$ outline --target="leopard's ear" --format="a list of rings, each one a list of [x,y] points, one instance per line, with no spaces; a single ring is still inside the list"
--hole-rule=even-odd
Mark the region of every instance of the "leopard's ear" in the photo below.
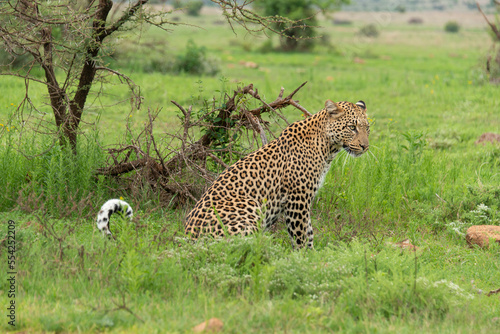
[[[341,112],[341,110],[336,103],[330,100],[327,100],[325,103],[325,108],[327,111],[328,112],[333,115],[337,114]]]
[[[361,100],[357,102],[356,105],[360,107],[365,110],[366,110],[366,105],[364,101]]]

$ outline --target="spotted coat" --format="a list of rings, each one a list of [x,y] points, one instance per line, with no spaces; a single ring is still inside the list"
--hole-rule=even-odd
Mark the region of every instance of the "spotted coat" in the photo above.
[[[279,216],[284,213],[288,233],[294,246],[302,247],[307,243],[308,248],[313,248],[313,232],[310,215],[312,200],[321,186],[335,156],[342,148],[356,158],[367,151],[369,146],[368,138],[369,130],[365,104],[362,100],[355,104],[348,102],[333,102],[327,99],[324,109],[311,117],[294,123],[287,127],[278,138],[238,161],[223,172],[203,195],[194,208],[187,214],[185,222],[185,233],[196,239],[202,234],[218,236],[242,234],[247,235],[256,231],[260,227],[267,229],[276,223]]]

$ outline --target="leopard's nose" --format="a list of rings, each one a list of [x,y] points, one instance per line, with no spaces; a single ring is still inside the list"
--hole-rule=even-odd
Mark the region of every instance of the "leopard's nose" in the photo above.
[[[367,151],[369,147],[369,145],[368,144],[362,145],[364,144],[360,144],[360,145],[363,150],[363,151]]]

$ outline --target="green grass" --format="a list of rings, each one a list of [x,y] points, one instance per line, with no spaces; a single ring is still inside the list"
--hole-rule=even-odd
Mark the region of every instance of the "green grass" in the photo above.
[[[324,33],[330,36],[330,45],[321,45],[312,53],[259,53],[258,49],[265,39],[240,32],[237,37],[226,27],[212,24],[218,17],[204,16],[189,22],[205,27],[206,31],[180,26],[170,35],[148,28],[137,41],[119,43],[126,56],[109,62],[140,85],[145,105],[129,115],[130,103],[112,105],[128,96],[126,88],[114,77],[99,100],[91,99],[83,121],[94,125],[84,125],[77,158],[53,145],[51,139],[28,132],[20,137],[20,120],[11,114],[24,96],[24,83],[14,78],[2,77],[0,103],[0,221],[16,221],[18,280],[16,331],[39,332],[109,332],[146,333],[187,332],[200,322],[216,316],[224,322],[224,333],[279,332],[485,333],[498,330],[500,307],[498,295],[487,297],[486,292],[499,288],[500,248],[495,245],[485,250],[468,247],[461,233],[472,224],[500,224],[500,146],[473,144],[483,132],[500,132],[498,87],[490,85],[480,69],[491,42],[484,30],[464,29],[457,34],[445,34],[441,28],[384,25],[378,39],[361,39],[355,35],[362,23],[347,27],[334,27],[324,21]],[[182,236],[182,219],[192,204],[180,209],[158,208],[158,198],[132,196],[111,180],[93,177],[93,171],[106,160],[101,145],[128,141],[125,131],[126,121],[136,133],[147,119],[147,108],[162,108],[154,130],[160,138],[179,129],[178,112],[169,100],[200,108],[199,101],[220,96],[221,76],[228,78],[227,90],[251,83],[268,102],[274,100],[283,85],[288,93],[305,81],[309,82],[297,95],[301,105],[314,113],[322,108],[326,99],[366,102],[371,123],[370,152],[357,160],[340,153],[314,203],[315,251],[293,251],[285,231],[249,237],[191,243]],[[209,55],[220,59],[220,75],[214,77],[145,73],[140,63],[183,53],[188,39],[206,48]],[[121,222],[115,216],[111,226],[118,240],[107,241],[98,233],[93,219],[99,207],[108,197],[134,198],[134,223]],[[46,113],[44,88],[31,84],[32,100]],[[421,249],[415,253],[394,248],[393,243],[408,238]],[[290,108],[284,111],[289,121],[301,120],[301,112]],[[2,280],[0,305],[8,305],[7,282]],[[240,60],[257,62],[259,69],[246,68]],[[2,331],[13,330],[4,320],[0,325]],[[8,252],[1,247],[2,263]]]
[[[495,286],[499,267],[497,246],[486,251],[467,248],[463,242],[450,243],[445,240],[428,240],[417,254],[400,250],[388,244],[374,246],[359,240],[327,245],[312,251],[291,251],[289,246],[268,235],[191,243],[173,235],[179,226],[170,222],[173,217],[148,217],[139,212],[139,220],[145,226],[140,228],[125,224],[115,226],[117,241],[112,243],[102,238],[86,221],[78,221],[71,226],[75,230],[63,232],[63,249],[54,239],[42,237],[38,231],[43,226],[52,226],[62,232],[66,222],[12,214],[6,216],[18,222],[18,257],[33,265],[19,271],[18,328],[51,331],[80,331],[111,330],[133,332],[184,332],[205,319],[216,317],[224,320],[226,332],[290,331],[295,332],[335,331],[342,330],[353,332],[402,330],[409,332],[419,327],[453,333],[457,331],[470,332],[493,330],[497,325],[494,320],[498,313],[498,299],[477,293],[480,286]],[[165,232],[159,232],[166,223],[172,228]]]

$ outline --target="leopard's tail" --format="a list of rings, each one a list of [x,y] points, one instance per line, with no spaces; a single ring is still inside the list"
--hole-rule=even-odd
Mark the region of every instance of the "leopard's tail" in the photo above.
[[[132,219],[133,215],[133,211],[130,205],[126,202],[122,200],[118,199],[111,199],[104,203],[99,212],[97,218],[97,226],[99,230],[103,232],[103,234],[107,235],[111,237],[113,235],[110,231],[110,226],[109,224],[111,215],[117,212],[121,214],[130,219]]]

